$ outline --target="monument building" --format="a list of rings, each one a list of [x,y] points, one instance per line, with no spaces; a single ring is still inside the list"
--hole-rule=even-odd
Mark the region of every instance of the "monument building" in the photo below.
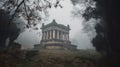
[[[71,50],[75,50],[77,46],[76,45],[72,45],[69,39],[69,35],[70,27],[69,25],[65,26],[61,24],[56,23],[56,22],[54,19],[52,22],[46,25],[45,26],[43,22],[41,29],[42,29],[42,38],[40,42],[40,44],[38,44],[34,45],[34,48],[37,49],[64,49]]]

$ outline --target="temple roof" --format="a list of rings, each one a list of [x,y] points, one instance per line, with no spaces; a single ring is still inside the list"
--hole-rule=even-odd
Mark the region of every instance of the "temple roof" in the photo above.
[[[41,28],[42,29],[44,29],[51,26],[54,26],[65,29],[70,30],[69,25],[67,26],[60,24],[58,24],[55,20],[54,18],[53,21],[50,23],[46,25],[43,24]]]

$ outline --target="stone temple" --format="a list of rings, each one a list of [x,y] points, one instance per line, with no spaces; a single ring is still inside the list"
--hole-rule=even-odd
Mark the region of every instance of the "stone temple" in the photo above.
[[[59,49],[72,50],[76,50],[77,45],[76,47],[76,45],[72,45],[69,39],[69,35],[70,27],[69,25],[65,26],[61,24],[57,24],[55,20],[52,21],[52,22],[46,25],[45,26],[43,22],[41,29],[42,29],[42,40],[41,38],[40,44],[36,44],[34,45],[34,49],[39,49],[37,50],[42,49]]]

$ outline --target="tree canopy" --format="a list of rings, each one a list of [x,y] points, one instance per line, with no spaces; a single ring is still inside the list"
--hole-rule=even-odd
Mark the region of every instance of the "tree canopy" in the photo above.
[[[86,9],[84,13],[83,12],[83,17],[87,20],[85,21],[90,21],[88,20],[92,18],[99,19],[100,19],[100,22],[95,25],[95,29],[97,34],[95,38],[94,37],[92,41],[90,41],[94,44],[92,45],[95,46],[97,51],[98,51],[104,55],[106,55],[108,59],[108,63],[109,63],[108,67],[114,67],[114,66],[118,67],[120,66],[119,63],[118,64],[120,57],[119,59],[120,54],[119,51],[120,53],[120,48],[119,43],[120,45],[119,39],[120,41],[120,35],[118,34],[120,34],[119,30],[120,32],[119,25],[119,18],[118,20],[119,16],[119,11],[118,7],[119,5],[118,0],[114,1],[116,0],[92,0],[92,1],[96,2],[96,8],[88,7]],[[79,0],[72,0],[74,4],[80,4]],[[87,0],[90,1],[91,1],[91,0]]]
[[[56,7],[54,8],[61,7],[62,9],[62,5],[60,3],[61,0],[49,1],[51,0],[1,0],[0,3],[0,39],[1,47],[5,46],[6,39],[8,38],[10,39],[10,43],[13,42],[14,42],[14,41],[18,36],[20,33],[20,29],[18,29],[17,24],[21,24],[17,22],[19,22],[20,21],[16,19],[18,19],[23,18],[21,19],[27,21],[27,23],[24,22],[25,26],[25,28],[31,28],[36,27],[35,29],[37,30],[38,28],[35,26],[40,23],[40,21],[46,17],[47,16],[48,16],[47,8],[48,9],[52,8],[50,7]],[[43,15],[45,16],[42,16]]]

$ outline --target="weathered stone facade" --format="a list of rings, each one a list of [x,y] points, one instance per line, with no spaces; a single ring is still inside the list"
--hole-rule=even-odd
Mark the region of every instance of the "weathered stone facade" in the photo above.
[[[55,20],[53,20],[52,23],[46,25],[42,24],[41,30],[42,28],[42,39],[40,43],[41,44],[38,44],[34,45],[34,48],[37,49],[72,49],[72,50],[76,49],[76,46],[75,45],[71,45],[71,43],[69,39],[69,32],[70,28],[69,25],[65,26],[61,24],[57,24]]]

